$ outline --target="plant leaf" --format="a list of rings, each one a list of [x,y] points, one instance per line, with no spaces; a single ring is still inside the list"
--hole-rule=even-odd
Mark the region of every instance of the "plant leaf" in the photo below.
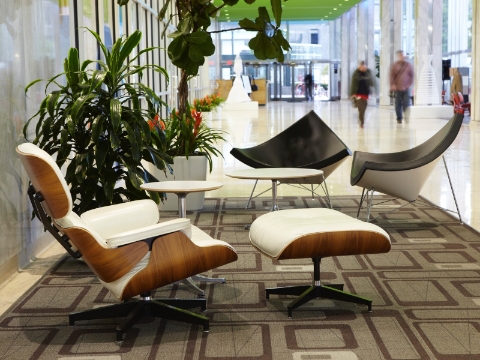
[[[256,23],[249,19],[245,18],[241,20],[238,22],[239,26],[246,30],[252,30],[259,31],[263,29],[256,24]]]
[[[271,0],[271,4],[272,10],[275,20],[277,26],[278,28],[281,24],[282,11],[281,0]]]
[[[54,111],[61,93],[59,92],[61,91],[53,91],[53,92],[48,95],[47,94],[46,103],[47,111],[52,118],[56,118],[55,117]]]
[[[163,6],[158,14],[157,18],[160,20],[163,20],[165,17],[165,15],[169,7],[170,3],[171,0],[166,0]]]
[[[73,85],[79,84],[80,78],[79,74],[80,70],[79,57],[78,50],[75,48],[70,48],[67,59],[66,60],[68,65],[68,69],[69,70],[65,69],[65,72],[69,73],[70,79],[70,83]]]
[[[83,27],[88,31],[94,36],[104,55],[107,63],[109,63],[110,55],[110,54],[106,47],[102,41],[101,37],[94,31],[86,27]]]
[[[92,94],[87,94],[89,95],[84,95],[79,97],[75,102],[73,105],[70,116],[75,125],[78,121],[77,116],[80,110],[84,110],[82,109],[85,103],[96,97],[96,95]]]
[[[122,107],[119,98],[115,98],[110,100],[110,112],[111,120],[114,131],[118,131],[119,126],[122,115]]]
[[[37,79],[28,84],[25,88],[25,94],[26,94],[29,88],[35,84],[39,82],[43,81],[43,79]]]
[[[91,93],[98,87],[103,84],[104,81],[107,74],[107,72],[103,71],[99,71],[95,70],[93,74],[92,73],[91,84],[88,92]]]
[[[137,30],[131,34],[124,42],[120,52],[116,68],[119,69],[123,64],[126,59],[132,52],[135,47],[137,47],[140,41],[142,36],[142,32],[138,30]]]

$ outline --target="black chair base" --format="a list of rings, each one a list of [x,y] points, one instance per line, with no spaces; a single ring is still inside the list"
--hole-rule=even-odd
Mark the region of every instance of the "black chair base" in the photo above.
[[[266,299],[269,299],[271,294],[282,295],[295,295],[299,297],[296,299],[287,306],[288,312],[288,318],[292,317],[293,310],[317,298],[323,298],[359,304],[366,305],[368,306],[368,312],[372,312],[372,301],[368,299],[352,294],[343,291],[344,284],[330,284],[326,285],[306,285],[283,287],[265,289]],[[314,266],[314,284],[320,284],[320,258],[313,258]]]
[[[74,327],[76,321],[126,317],[116,328],[116,342],[119,343],[123,342],[123,334],[127,332],[131,327],[140,321],[143,317],[155,317],[195,324],[202,326],[204,332],[209,332],[209,318],[186,310],[199,307],[202,311],[206,311],[206,299],[167,299],[153,300],[143,296],[141,300],[130,300],[117,304],[83,311],[69,314],[69,325]]]

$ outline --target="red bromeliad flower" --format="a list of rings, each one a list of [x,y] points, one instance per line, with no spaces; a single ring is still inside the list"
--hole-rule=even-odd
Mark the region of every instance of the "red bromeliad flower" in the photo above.
[[[158,114],[156,114],[153,119],[147,121],[150,128],[150,130],[154,130],[156,128],[160,128],[161,130],[165,130],[165,124],[162,119],[161,121]]]
[[[197,136],[202,120],[202,113],[194,110],[195,109],[192,109],[191,114],[194,120],[194,136]]]

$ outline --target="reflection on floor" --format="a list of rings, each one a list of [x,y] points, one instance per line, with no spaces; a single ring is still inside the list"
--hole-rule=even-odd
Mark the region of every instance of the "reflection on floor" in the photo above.
[[[404,150],[420,144],[431,136],[446,123],[446,119],[412,119],[402,124],[398,124],[392,107],[371,107],[367,108],[365,128],[359,128],[357,120],[357,110],[351,107],[350,101],[325,102],[320,100],[311,102],[271,102],[266,106],[260,107],[258,113],[252,114],[245,112],[221,112],[206,121],[209,126],[222,129],[227,132],[228,143],[219,144],[225,158],[215,159],[213,172],[208,176],[208,180],[224,182],[224,188],[205,194],[209,197],[249,196],[254,181],[227,178],[223,173],[236,169],[248,168],[228,154],[232,147],[250,147],[266,141],[292,124],[313,108],[324,120],[353,151],[388,152]],[[468,117],[452,147],[445,154],[464,222],[480,230],[480,205],[473,200],[480,194],[480,166],[475,167],[480,157],[480,125],[474,122],[468,123]],[[0,315],[50,267],[65,251],[55,244],[29,267],[13,277],[11,281],[0,289]],[[435,204],[451,209],[455,207],[443,163],[439,162],[421,194]],[[360,195],[362,189],[349,186],[351,158],[328,178],[329,193],[333,195]],[[295,195],[305,195],[305,191],[287,186],[280,186],[278,192],[278,196]],[[256,186],[259,192],[268,189],[270,183],[266,181]],[[478,151],[475,146],[479,144]]]

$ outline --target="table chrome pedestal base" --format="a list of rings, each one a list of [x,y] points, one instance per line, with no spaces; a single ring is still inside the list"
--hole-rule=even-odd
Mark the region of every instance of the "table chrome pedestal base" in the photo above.
[[[220,283],[224,284],[226,283],[226,279],[224,278],[212,278],[201,275],[196,275],[191,277],[193,278],[192,279],[196,281],[203,282],[216,283]]]
[[[191,277],[184,279],[180,282],[185,285],[191,290],[199,297],[205,297],[205,291],[199,288],[196,283],[195,283]]]
[[[181,281],[182,284],[187,285],[187,287],[195,293],[199,297],[205,297],[205,291],[200,288],[195,282],[195,281],[200,282],[219,283],[223,284],[227,283],[225,278],[212,278],[201,275],[195,275],[193,276],[185,279]]]

